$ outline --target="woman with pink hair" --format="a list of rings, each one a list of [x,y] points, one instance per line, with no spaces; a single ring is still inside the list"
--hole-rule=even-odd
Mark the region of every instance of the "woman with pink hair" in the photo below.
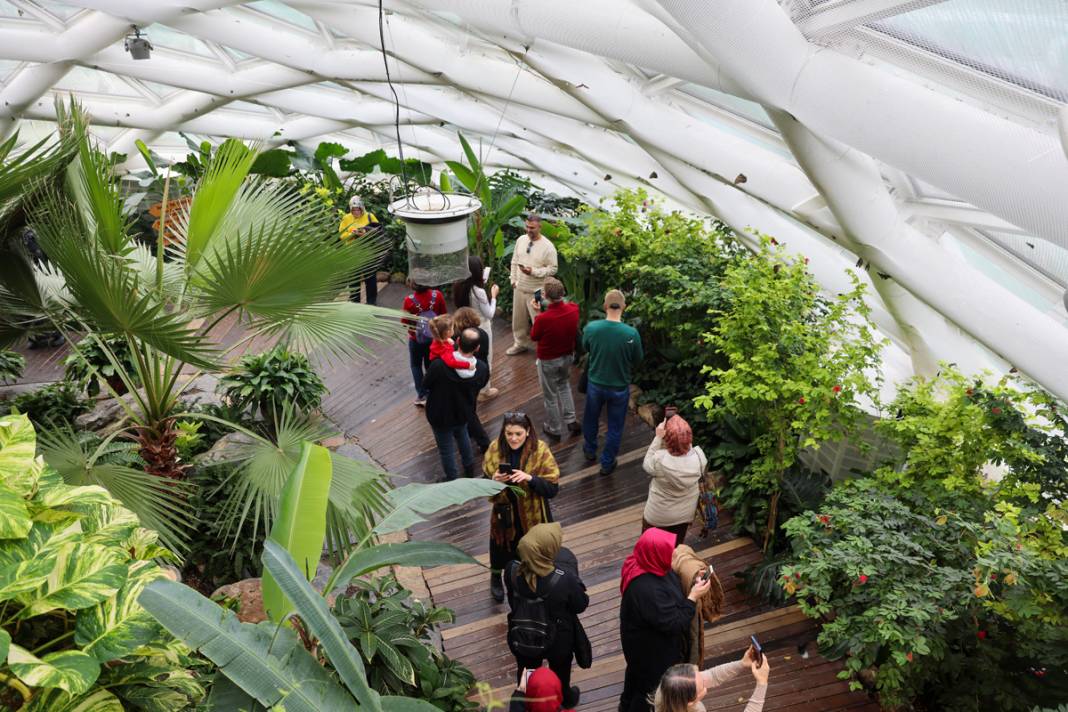
[[[700,447],[694,447],[691,427],[680,415],[673,415],[657,426],[655,436],[644,458],[643,468],[652,478],[643,515],[643,531],[651,527],[657,527],[673,534],[677,545],[683,544],[687,530],[693,520],[699,495],[700,481],[707,466],[707,458]]]

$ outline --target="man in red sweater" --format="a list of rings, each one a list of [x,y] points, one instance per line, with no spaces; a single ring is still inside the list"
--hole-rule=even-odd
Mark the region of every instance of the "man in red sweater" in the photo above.
[[[570,373],[577,339],[579,319],[578,305],[564,301],[564,286],[558,279],[547,277],[543,289],[544,309],[542,304],[532,299],[532,308],[536,314],[529,336],[536,344],[537,367],[548,419],[543,425],[543,433],[551,438],[560,439],[565,425],[572,437],[581,433],[581,428],[577,422],[570,382]]]

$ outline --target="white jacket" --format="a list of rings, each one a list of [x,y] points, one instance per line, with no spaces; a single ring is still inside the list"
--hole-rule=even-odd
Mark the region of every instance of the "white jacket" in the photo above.
[[[693,447],[683,456],[672,455],[664,446],[661,438],[657,435],[650,445],[644,459],[643,468],[652,477],[643,517],[649,523],[655,526],[672,526],[693,521],[699,494],[699,482],[707,466],[707,459],[700,447]]]

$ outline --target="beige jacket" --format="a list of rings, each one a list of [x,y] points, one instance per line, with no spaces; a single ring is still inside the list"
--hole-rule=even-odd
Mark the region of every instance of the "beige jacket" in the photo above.
[[[741,661],[736,661],[701,671],[706,687],[711,688],[717,687],[729,681],[743,672],[748,672],[749,668]],[[763,708],[767,689],[767,685],[757,685],[754,690],[743,712],[760,712]],[[698,701],[690,708],[692,712],[706,712],[702,702]]]
[[[694,519],[699,493],[699,482],[707,466],[707,459],[700,447],[695,446],[684,456],[673,456],[664,446],[661,438],[657,436],[650,445],[644,459],[643,468],[652,477],[643,517],[650,524],[656,526],[672,526],[690,522]]]
[[[556,274],[558,266],[557,253],[555,248],[551,241],[544,236],[533,242],[524,234],[517,239],[511,261],[510,279],[512,283],[522,290],[532,292],[543,287],[545,278]],[[519,265],[532,267],[532,272],[528,275],[519,269]]]

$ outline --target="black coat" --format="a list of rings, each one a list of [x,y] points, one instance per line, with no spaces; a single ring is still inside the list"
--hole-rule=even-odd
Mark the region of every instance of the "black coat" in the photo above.
[[[686,661],[688,656],[690,626],[696,611],[695,604],[683,595],[679,579],[674,572],[669,571],[663,578],[646,572],[632,580],[624,593],[620,608],[620,632],[622,647],[627,666],[626,674],[632,687],[631,693],[639,702],[656,688],[663,673],[672,665]]]
[[[557,622],[557,640],[565,638],[570,641],[576,616],[586,610],[589,600],[585,586],[579,577],[577,559],[571,551],[562,547],[555,562],[557,568],[565,573],[549,591],[549,579],[555,574],[539,577],[537,584],[537,595],[546,596],[549,613]],[[517,573],[519,562],[514,560],[509,562],[504,571],[504,579],[510,607],[514,610],[514,601],[517,594],[527,598],[536,597],[525,580],[520,574],[515,576],[515,586],[513,586],[513,572]]]
[[[476,374],[470,378],[463,378],[440,359],[436,359],[431,362],[423,378],[423,386],[428,395],[425,410],[427,420],[433,428],[449,428],[467,424],[469,411],[474,411],[478,391],[488,382],[488,368],[482,359],[476,359]]]

